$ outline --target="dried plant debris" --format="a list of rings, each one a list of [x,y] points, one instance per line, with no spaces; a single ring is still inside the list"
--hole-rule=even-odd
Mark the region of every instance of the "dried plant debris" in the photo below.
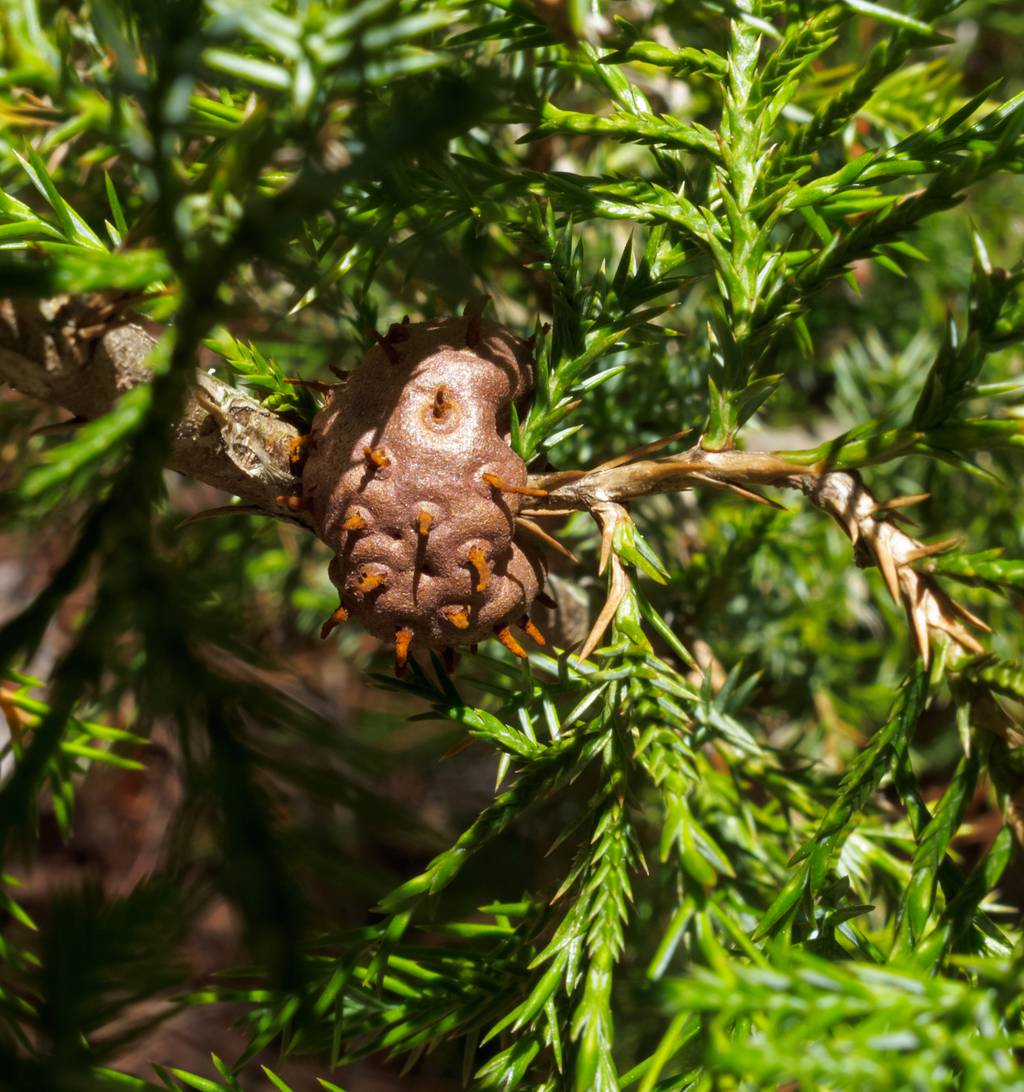
[[[960,541],[956,538],[926,545],[898,526],[897,510],[926,499],[926,493],[879,502],[856,471],[835,471],[792,463],[776,453],[752,451],[706,451],[699,444],[682,453],[653,460],[614,460],[589,471],[567,471],[530,477],[533,485],[548,487],[545,497],[534,503],[554,509],[573,508],[591,511],[603,528],[601,572],[605,570],[615,527],[630,519],[621,501],[653,494],[677,492],[698,486],[725,490],[760,504],[779,506],[750,487],[766,485],[801,490],[815,506],[831,515],[851,540],[856,562],[863,567],[877,566],[894,601],[904,606],[919,655],[926,665],[930,662],[930,640],[941,633],[967,652],[978,654],[984,650],[964,622],[989,633],[987,624],[948,595],[932,575],[917,568],[916,563],[945,552]],[[608,601],[581,654],[585,658],[605,631],[624,592],[623,574],[613,569]]]

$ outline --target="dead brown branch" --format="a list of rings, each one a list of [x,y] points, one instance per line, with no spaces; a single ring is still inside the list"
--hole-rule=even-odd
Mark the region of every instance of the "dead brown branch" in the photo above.
[[[766,499],[750,490],[751,485],[800,490],[817,507],[832,516],[851,541],[858,565],[878,567],[894,600],[904,606],[921,658],[928,663],[932,637],[942,633],[966,650],[978,654],[983,648],[963,623],[987,630],[985,623],[949,597],[932,576],[913,567],[915,562],[949,548],[949,540],[928,546],[900,529],[891,511],[924,499],[926,494],[879,503],[856,472],[834,471],[790,463],[770,452],[742,451],[705,451],[697,445],[679,454],[624,464],[614,462],[589,472],[531,476],[529,484],[550,490],[535,506],[538,512],[546,508],[575,508],[599,513],[604,507],[650,495],[677,492],[696,487],[713,486],[764,503]]]
[[[118,396],[150,378],[147,362],[156,338],[136,322],[126,320],[104,300],[71,296],[40,300],[0,300],[0,379],[22,393],[65,408],[79,418],[92,419],[108,411]],[[233,494],[275,517],[283,514],[273,498],[294,488],[289,459],[289,446],[299,430],[244,393],[199,370],[184,413],[174,429],[169,468]]]

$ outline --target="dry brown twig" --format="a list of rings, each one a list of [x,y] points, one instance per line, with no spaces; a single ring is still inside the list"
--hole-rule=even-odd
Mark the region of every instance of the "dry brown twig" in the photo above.
[[[597,646],[613,619],[630,585],[628,573],[613,548],[614,535],[618,526],[631,518],[626,509],[621,505],[611,501],[594,502],[590,510],[600,527],[602,534],[599,569],[599,576],[611,565],[611,571],[607,598],[584,643],[577,655],[580,660],[586,660]]]
[[[594,512],[606,529],[605,505],[613,504],[621,510],[622,502],[653,494],[678,492],[701,485],[724,489],[760,503],[778,505],[753,490],[751,486],[770,486],[800,490],[815,506],[832,516],[852,542],[857,563],[863,567],[877,565],[895,602],[904,605],[921,658],[928,664],[932,634],[942,633],[966,650],[977,654],[984,650],[963,622],[988,631],[987,624],[951,598],[932,576],[913,567],[915,562],[949,549],[956,539],[927,546],[900,528],[891,516],[894,510],[925,499],[925,494],[879,502],[855,471],[833,471],[789,463],[773,453],[752,451],[705,451],[697,444],[683,453],[621,465],[617,463],[582,474],[571,472],[532,476],[529,484],[550,489],[538,507],[569,508]]]
[[[904,606],[921,658],[928,663],[932,636],[941,633],[972,654],[984,651],[964,623],[989,631],[982,620],[953,600],[931,575],[915,569],[915,562],[949,549],[952,540],[928,546],[899,528],[893,510],[924,499],[924,494],[879,503],[856,472],[793,464],[773,453],[753,451],[705,451],[698,443],[683,453],[651,459],[644,457],[682,436],[682,432],[588,471],[564,471],[530,476],[529,487],[547,492],[535,500],[526,516],[583,509],[592,513],[602,529],[601,572],[611,565],[610,595],[580,653],[584,659],[598,644],[628,588],[629,576],[611,547],[616,525],[630,518],[624,504],[641,497],[703,487],[722,489],[759,503],[782,507],[755,490],[765,486],[799,490],[817,507],[832,516],[853,543],[855,561],[863,567],[877,565],[894,600]],[[60,297],[46,301],[0,301],[0,377],[20,392],[63,407],[86,420],[106,412],[119,394],[150,378],[145,361],[155,342],[152,335],[135,322],[125,320],[108,302],[88,297]],[[249,396],[198,370],[195,387],[173,437],[170,468],[242,498],[253,511],[308,526],[305,513],[283,511],[276,498],[291,490],[294,481],[289,453],[299,431]]]

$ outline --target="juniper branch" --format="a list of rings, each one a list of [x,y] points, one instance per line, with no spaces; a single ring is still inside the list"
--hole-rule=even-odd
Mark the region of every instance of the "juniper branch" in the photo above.
[[[593,511],[648,495],[678,492],[700,486],[729,490],[758,500],[750,486],[772,486],[800,490],[817,507],[831,515],[851,540],[858,565],[877,565],[894,600],[905,607],[921,657],[928,662],[930,634],[944,633],[969,652],[983,651],[963,622],[987,629],[982,621],[950,598],[931,575],[914,569],[914,563],[936,551],[903,531],[888,517],[895,502],[879,503],[855,471],[833,470],[792,462],[770,451],[708,451],[698,445],[678,455],[598,467],[591,471],[566,471],[531,476],[529,485],[550,490],[537,506]],[[20,392],[63,406],[82,418],[92,418],[106,412],[121,393],[149,379],[146,359],[156,340],[141,325],[121,319],[99,297],[81,296],[26,302],[0,302],[0,375]],[[286,516],[275,497],[294,488],[288,451],[299,430],[249,396],[199,370],[195,383],[173,437],[168,467],[240,497],[267,514],[303,522],[303,512]]]

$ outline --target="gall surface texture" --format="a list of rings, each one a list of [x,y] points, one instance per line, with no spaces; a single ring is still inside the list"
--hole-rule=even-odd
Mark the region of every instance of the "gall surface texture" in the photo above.
[[[532,385],[531,346],[501,325],[474,316],[392,326],[341,387],[335,388],[314,420],[308,456],[303,471],[303,494],[312,511],[320,537],[336,552],[329,571],[342,603],[332,622],[357,617],[371,634],[396,644],[399,667],[403,666],[410,647],[442,650],[500,635],[507,642],[508,625],[521,624],[544,579],[543,565],[514,542],[515,518],[525,498],[491,483],[520,488],[526,484],[526,467],[508,444],[510,405],[525,398]]]

